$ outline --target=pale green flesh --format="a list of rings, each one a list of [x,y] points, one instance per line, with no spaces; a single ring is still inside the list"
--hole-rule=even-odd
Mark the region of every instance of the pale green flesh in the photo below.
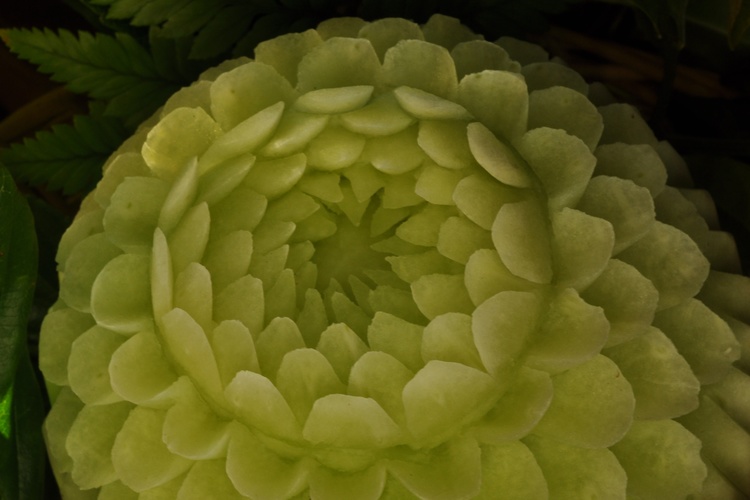
[[[710,263],[689,235],[659,219],[661,212],[679,226],[681,211],[662,206],[670,200],[657,144],[634,117],[632,129],[607,124],[630,113],[626,107],[597,108],[586,99],[587,85],[522,43],[489,44],[460,31],[452,51],[429,42],[457,33],[447,18],[439,18],[428,30],[398,19],[365,25],[374,44],[308,32],[263,44],[257,61],[239,65],[174,97],[137,154],[129,150],[110,164],[110,173],[61,244],[62,300],[44,323],[40,359],[46,378],[60,394],[46,431],[57,470],[82,488],[101,488],[100,498],[196,498],[221,491],[222,498],[492,498],[501,490],[510,498],[615,498],[697,492],[714,465],[704,468],[695,436],[713,435],[706,415],[724,414],[703,401],[704,385],[713,384],[714,398],[727,398],[750,387],[732,366],[740,355],[735,312],[715,313],[695,298],[709,274]],[[338,35],[362,28],[352,20],[339,20],[324,29]],[[733,474],[727,458],[708,447],[720,474]],[[717,440],[741,435],[726,422]],[[84,431],[90,424],[102,427],[87,445]],[[676,448],[687,458],[671,465],[665,461]],[[659,448],[641,455],[641,449],[654,440]],[[682,417],[689,432],[671,419]],[[507,55],[532,64],[522,67]]]

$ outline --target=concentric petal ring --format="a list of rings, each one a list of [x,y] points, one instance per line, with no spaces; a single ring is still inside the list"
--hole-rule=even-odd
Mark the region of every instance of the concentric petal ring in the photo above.
[[[746,299],[724,300],[730,286],[750,287],[747,279],[718,272],[735,258],[728,245],[703,256],[710,232],[687,197],[665,183],[667,171],[686,179],[686,171],[669,146],[658,142],[633,108],[623,105],[598,106],[587,98],[588,85],[571,70],[549,60],[540,48],[510,38],[489,44],[450,18],[435,16],[423,27],[400,19],[331,21],[305,33],[288,35],[260,44],[256,60],[230,62],[179,93],[108,161],[103,180],[63,238],[59,253],[61,297],[44,322],[39,359],[56,399],[45,428],[55,473],[67,498],[135,498],[137,494],[185,498],[221,491],[222,498],[494,498],[500,490],[509,498],[680,498],[734,489],[750,494],[739,450],[750,442],[746,420],[737,417],[738,400],[750,394],[746,362],[733,365],[748,348]]]

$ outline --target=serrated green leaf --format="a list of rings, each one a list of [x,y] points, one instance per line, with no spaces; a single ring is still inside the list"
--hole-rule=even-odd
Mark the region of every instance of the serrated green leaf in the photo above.
[[[216,56],[228,50],[238,41],[242,38],[257,16],[263,13],[262,9],[256,4],[241,4],[226,7],[216,14],[201,30],[196,38],[190,54],[190,58],[204,59]]]
[[[165,36],[162,28],[152,27],[149,32],[149,39],[150,49],[158,71],[166,80],[178,80],[188,82],[196,80],[200,73],[209,67],[218,64],[221,60],[211,61],[196,61],[188,58],[193,44],[193,38],[188,36],[174,38]]]
[[[66,194],[87,192],[92,188],[101,176],[101,168],[108,157],[130,133],[118,119],[103,117],[79,116],[74,119],[73,124],[62,124],[54,126],[51,130],[38,133],[34,139],[27,139],[23,142],[0,151],[0,159],[16,177],[35,185],[45,185],[52,190],[60,189]]]
[[[113,116],[120,116],[125,117],[123,122],[129,129],[133,129],[140,123],[149,117],[156,109],[160,107],[173,92],[169,89],[157,84],[144,83],[128,90],[110,101],[105,109],[105,114]]]
[[[0,399],[2,403],[0,411],[0,498],[37,498],[41,496],[42,452],[38,427],[31,432],[39,437],[35,443],[27,424],[41,423],[41,410],[38,397],[38,390],[29,385],[34,379],[26,348],[26,328],[33,295],[37,266],[37,248],[33,220],[27,203],[17,190],[10,173],[0,165]]]
[[[172,37],[182,37],[192,35],[196,33],[203,27],[219,12],[226,6],[231,4],[231,0],[192,0],[173,12],[163,25],[163,36]]]
[[[167,20],[175,13],[191,1],[189,0],[153,0],[141,8],[133,17],[131,23],[136,26],[150,26],[160,24]]]
[[[162,38],[177,38],[194,37],[194,42],[188,54],[188,59],[203,60],[226,54],[242,40],[258,37],[248,37],[256,20],[269,15],[284,13],[287,24],[285,30],[273,30],[276,35],[291,30],[290,24],[298,19],[289,15],[290,10],[287,5],[271,0],[94,0],[101,4],[108,4],[107,18],[129,19],[132,25],[158,28],[158,36]],[[315,5],[331,8],[331,1],[315,2],[306,0],[300,3],[307,10],[316,8]],[[243,48],[247,48],[248,43],[243,43]]]
[[[128,32],[129,25],[122,21],[106,19],[106,14],[107,6],[111,4],[111,0],[71,0],[64,3],[73,10],[85,20],[87,25],[98,31],[107,32]]]
[[[39,66],[40,71],[51,74],[53,80],[66,83],[70,90],[110,103],[117,100],[120,104],[107,107],[107,114],[127,118],[129,124],[133,124],[133,110],[140,110],[141,114],[135,117],[141,119],[154,111],[163,102],[152,99],[147,103],[129,100],[127,95],[151,93],[162,97],[170,95],[191,80],[177,80],[178,75],[158,67],[154,56],[134,38],[126,34],[118,33],[113,36],[81,32],[78,37],[63,29],[56,33],[49,30],[9,30],[10,48],[22,58]]]
[[[110,3],[110,7],[106,18],[119,20],[132,18],[142,8],[152,0],[116,0]]]

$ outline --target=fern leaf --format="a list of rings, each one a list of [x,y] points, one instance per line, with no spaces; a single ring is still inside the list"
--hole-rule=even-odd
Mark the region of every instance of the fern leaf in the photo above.
[[[189,54],[190,59],[208,59],[222,55],[226,55],[250,32],[254,29],[253,23],[264,16],[282,13],[285,8],[277,0],[87,0],[92,4],[106,7],[108,19],[128,19],[131,25],[159,28],[160,36],[171,38],[195,37],[194,45]]]
[[[262,12],[257,6],[250,4],[227,6],[215,15],[201,30],[195,40],[190,56],[191,58],[202,59],[213,57],[230,49],[235,43],[241,39],[248,30],[257,16]]]
[[[64,194],[83,193],[92,189],[101,176],[101,170],[105,161],[130,133],[118,119],[107,117],[95,117],[87,115],[75,117],[72,124],[62,124],[54,126],[51,130],[38,133],[35,137],[13,145],[6,149],[0,151],[0,160],[16,178],[34,185],[44,185],[51,190],[62,190]]]
[[[106,114],[140,120],[145,116],[132,116],[133,110],[143,110],[147,105],[141,101],[131,100],[122,106],[122,102],[129,95],[140,96],[148,93],[163,98],[176,91],[182,85],[190,81],[180,79],[180,75],[157,66],[152,54],[131,36],[119,32],[113,36],[80,32],[77,37],[64,29],[56,33],[50,30],[8,30],[11,50],[20,57],[38,65],[40,71],[50,74],[52,79],[66,84],[71,91],[88,95],[92,98],[106,102],[120,101],[120,105],[106,110]],[[145,111],[146,116],[157,108],[153,107]]]
[[[210,0],[195,0],[190,2],[177,12],[164,23],[163,28],[163,32],[164,36],[173,37],[177,37],[193,35],[198,32],[228,4],[229,0],[214,1]]]
[[[136,26],[150,26],[157,25],[164,22],[172,17],[177,12],[192,1],[190,0],[153,0],[144,6],[132,19],[132,24]]]
[[[152,0],[116,0],[111,2],[110,3],[110,8],[107,17],[111,19],[129,19],[136,15],[138,11]]]
[[[106,11],[106,18],[110,20],[128,20],[133,26],[160,26],[167,23],[169,36],[178,37],[195,34],[226,6],[237,3],[237,0],[83,0],[88,4],[99,7],[103,7]],[[246,4],[248,0],[238,0]]]

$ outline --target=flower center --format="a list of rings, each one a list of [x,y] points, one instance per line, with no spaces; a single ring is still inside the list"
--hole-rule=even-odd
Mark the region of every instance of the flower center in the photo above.
[[[372,249],[372,244],[382,239],[371,237],[371,213],[375,204],[371,202],[364,216],[360,222],[355,225],[343,214],[334,214],[329,211],[335,218],[337,229],[333,235],[316,243],[315,252],[311,260],[315,263],[318,269],[318,278],[317,285],[319,290],[323,290],[328,287],[333,279],[343,286],[347,293],[351,293],[350,280],[353,277],[368,283],[369,279],[366,274],[368,270],[387,270],[389,267],[382,254]]]

